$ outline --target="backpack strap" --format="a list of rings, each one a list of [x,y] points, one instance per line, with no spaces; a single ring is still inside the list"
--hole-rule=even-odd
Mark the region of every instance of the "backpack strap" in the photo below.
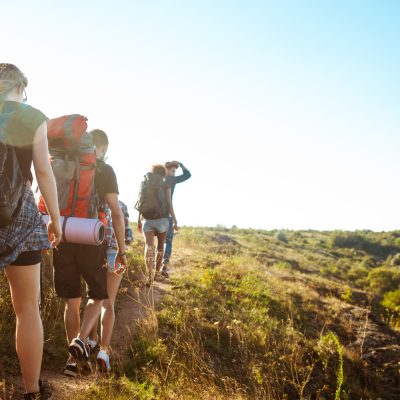
[[[71,215],[72,217],[75,213],[76,205],[78,197],[79,184],[80,170],[80,162],[79,155],[76,155],[76,173],[74,181],[73,197],[72,201],[71,210]]]
[[[67,220],[69,217],[67,216],[65,216],[63,221],[62,228],[62,238],[63,242],[67,243],[65,232],[66,228]]]

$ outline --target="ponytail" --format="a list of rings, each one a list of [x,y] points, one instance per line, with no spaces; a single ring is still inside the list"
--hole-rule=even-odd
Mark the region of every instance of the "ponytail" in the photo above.
[[[5,100],[6,95],[10,91],[15,87],[21,86],[19,87],[25,88],[28,84],[28,80],[20,70],[15,65],[6,63],[0,63],[0,102]]]

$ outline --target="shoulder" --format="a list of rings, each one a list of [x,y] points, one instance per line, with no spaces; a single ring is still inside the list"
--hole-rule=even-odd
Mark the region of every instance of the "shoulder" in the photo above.
[[[96,172],[101,175],[104,176],[116,175],[115,174],[114,170],[111,165],[108,164],[101,160],[97,160],[96,165]]]
[[[96,164],[96,173],[95,178],[96,186],[100,193],[101,197],[108,193],[119,193],[118,189],[118,185],[116,175],[113,168],[108,164],[103,161],[98,160]]]
[[[16,106],[17,115],[20,119],[23,124],[28,128],[30,128],[35,131],[43,122],[48,120],[47,116],[41,111],[29,105],[18,103],[17,108]]]
[[[8,114],[8,118],[7,129],[14,145],[21,146],[32,145],[34,135],[40,125],[49,119],[41,111],[31,106],[25,104],[14,102],[6,102],[3,109],[3,113]]]

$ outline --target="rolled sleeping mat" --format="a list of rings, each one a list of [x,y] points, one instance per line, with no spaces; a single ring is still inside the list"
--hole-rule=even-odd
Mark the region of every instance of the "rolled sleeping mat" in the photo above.
[[[66,243],[84,244],[91,245],[100,245],[104,241],[105,235],[105,231],[103,223],[99,220],[95,219],[72,217],[65,217],[61,216],[60,222],[62,227],[62,241]],[[49,222],[49,215],[42,215],[43,219],[46,224]]]

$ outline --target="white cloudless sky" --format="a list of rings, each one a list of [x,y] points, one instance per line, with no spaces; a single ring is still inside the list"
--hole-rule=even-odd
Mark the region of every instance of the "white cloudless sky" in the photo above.
[[[28,103],[41,110],[50,118],[71,113],[79,113],[88,116],[89,128],[105,129],[110,138],[109,161],[117,173],[121,199],[128,203],[133,220],[137,217],[133,208],[141,179],[153,163],[176,159],[184,163],[192,173],[192,179],[177,186],[173,200],[180,225],[220,225],[258,228],[391,230],[399,228],[400,188],[399,184],[400,104],[400,26],[398,22],[400,3],[393,1],[214,1],[191,2],[177,1],[34,1],[23,0],[16,3],[9,2],[1,6],[1,62],[16,63],[29,78]]]

